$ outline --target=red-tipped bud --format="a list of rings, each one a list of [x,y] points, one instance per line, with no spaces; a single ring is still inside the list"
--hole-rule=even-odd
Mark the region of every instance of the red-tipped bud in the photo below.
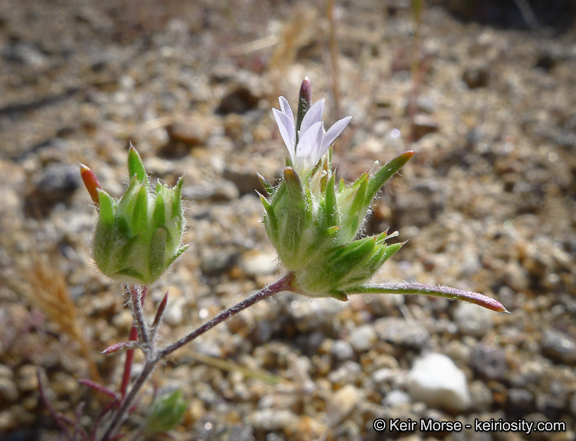
[[[80,164],[80,169],[81,177],[87,190],[90,194],[91,198],[97,207],[99,204],[99,200],[98,189],[102,188],[95,174],[88,167],[83,164]]]
[[[121,342],[114,344],[103,351],[102,350],[102,354],[108,355],[116,352],[128,350],[135,349],[137,346],[135,341],[131,341],[127,342]]]
[[[311,83],[308,77],[306,76],[303,81],[300,89],[298,102],[297,117],[296,133],[298,134],[304,117],[312,105],[312,88]]]

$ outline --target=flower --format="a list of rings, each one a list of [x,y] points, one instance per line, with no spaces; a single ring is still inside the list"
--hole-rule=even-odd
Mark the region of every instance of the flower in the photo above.
[[[274,116],[285,144],[289,152],[293,167],[299,175],[305,177],[316,165],[331,145],[346,127],[351,119],[351,115],[340,119],[326,132],[322,118],[324,106],[324,99],[317,102],[309,108],[302,119],[300,127],[296,126],[292,110],[287,100],[282,95],[279,99],[281,110],[273,109]]]
[[[361,230],[368,214],[370,205],[383,185],[415,154],[412,150],[402,154],[380,167],[374,167],[372,173],[366,172],[354,182],[348,184],[341,180],[337,183],[331,164],[331,155],[325,155],[333,142],[350,121],[350,116],[339,120],[326,132],[322,123],[323,100],[311,105],[311,88],[307,77],[301,86],[296,123],[288,101],[280,96],[280,110],[274,109],[274,115],[284,141],[290,153],[289,165],[284,169],[282,180],[276,188],[260,176],[269,198],[260,196],[265,210],[264,224],[269,237],[286,269],[294,273],[293,291],[312,297],[330,297],[346,300],[346,290],[370,278],[403,244],[387,244],[387,240],[396,236],[385,232],[375,236],[361,238]]]

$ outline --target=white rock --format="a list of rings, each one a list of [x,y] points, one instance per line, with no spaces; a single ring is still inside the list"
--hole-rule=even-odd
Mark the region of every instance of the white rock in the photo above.
[[[341,361],[344,360],[348,360],[352,358],[354,354],[353,350],[351,346],[348,342],[341,340],[337,340],[333,345],[331,349],[331,353],[336,359]]]
[[[363,325],[355,329],[354,329],[350,335],[350,343],[353,349],[358,352],[363,352],[371,349],[377,340],[377,336],[375,331],[371,325]]]
[[[173,299],[169,298],[166,310],[163,317],[163,321],[168,325],[172,327],[178,326],[182,324],[184,319],[183,310],[187,302],[184,296],[180,296]]]
[[[240,264],[245,273],[250,276],[265,275],[274,273],[278,267],[278,258],[276,253],[264,253],[257,251],[249,251],[242,256]]]
[[[405,404],[410,402],[410,396],[406,392],[399,390],[392,390],[384,398],[382,403],[383,405],[393,407],[398,405]]]
[[[259,430],[272,431],[285,430],[289,428],[294,427],[298,424],[298,416],[287,410],[266,409],[262,410],[258,410],[251,413],[248,419],[250,423],[255,429]]]
[[[470,303],[460,302],[457,306],[454,313],[454,318],[459,330],[462,334],[469,335],[476,337],[480,337],[486,334],[493,327],[493,312]]]
[[[330,427],[333,427],[348,417],[354,408],[360,401],[362,397],[362,394],[360,390],[350,384],[348,384],[334,393],[328,400],[327,405],[327,415]]]
[[[471,403],[471,399],[464,373],[454,364],[452,360],[444,355],[436,353],[431,353],[416,361],[409,374],[407,384],[408,391],[413,401],[421,401],[433,408],[439,407],[452,410],[459,411],[467,409]]]

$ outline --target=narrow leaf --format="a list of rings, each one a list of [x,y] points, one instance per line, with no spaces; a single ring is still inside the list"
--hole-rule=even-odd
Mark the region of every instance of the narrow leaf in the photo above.
[[[430,286],[413,283],[403,284],[386,283],[382,284],[349,287],[345,290],[347,294],[390,294],[413,295],[424,295],[464,301],[478,305],[496,312],[509,312],[501,303],[487,296],[477,293],[444,286]]]
[[[370,203],[384,184],[408,162],[414,155],[416,151],[407,151],[393,159],[380,168],[370,179],[366,193],[366,203]]]

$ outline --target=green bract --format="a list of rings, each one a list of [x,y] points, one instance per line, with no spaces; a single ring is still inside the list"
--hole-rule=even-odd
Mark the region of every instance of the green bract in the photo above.
[[[159,181],[154,188],[150,183],[142,161],[135,149],[131,146],[128,157],[128,168],[131,179],[128,188],[118,201],[101,189],[97,189],[98,194],[99,218],[95,233],[93,255],[98,267],[106,276],[119,281],[143,284],[150,284],[157,280],[163,273],[188,247],[180,245],[185,225],[181,198],[183,179],[179,179],[175,187],[171,188]]]

